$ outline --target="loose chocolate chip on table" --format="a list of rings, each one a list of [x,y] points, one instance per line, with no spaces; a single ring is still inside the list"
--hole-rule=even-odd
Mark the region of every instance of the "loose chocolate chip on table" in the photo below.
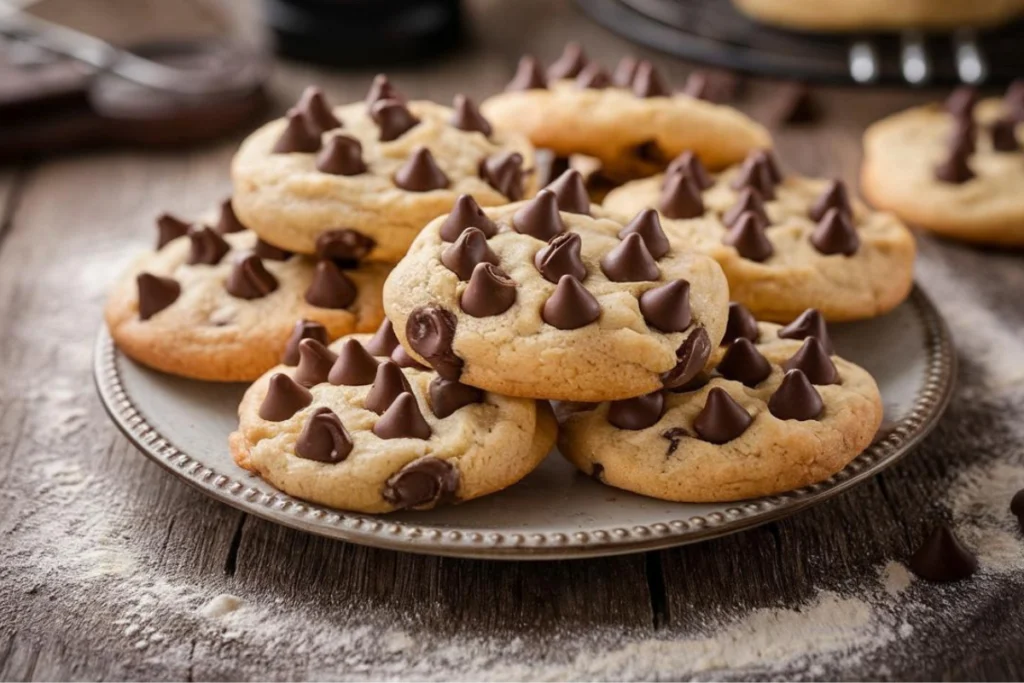
[[[431,507],[439,503],[445,502],[453,498],[458,488],[460,477],[458,469],[446,461],[430,456],[424,456],[407,465],[387,480],[383,493],[383,498],[399,509],[414,507]]]
[[[547,72],[547,79],[552,80],[574,78],[581,72],[588,63],[584,53],[580,45],[574,42],[569,42],[564,48],[562,53],[559,58],[548,67]]]
[[[754,387],[771,375],[771,365],[750,340],[741,337],[730,345],[716,369],[724,378],[740,382],[749,387]]]
[[[305,300],[310,304],[321,308],[336,309],[343,309],[350,305],[356,300],[357,290],[355,286],[334,263],[328,260],[322,260],[317,263],[313,279],[305,293]]]
[[[523,182],[523,156],[517,152],[501,152],[483,159],[480,163],[477,174],[492,187],[513,202],[522,199],[524,193]]]
[[[613,73],[612,80],[614,85],[621,88],[631,88],[638,66],[636,58],[629,56],[624,56],[619,61]]]
[[[664,395],[660,390],[639,397],[611,402],[607,415],[608,422],[618,428],[628,430],[637,430],[644,429],[653,425],[659,421],[664,411]]]
[[[463,311],[474,317],[487,317],[501,314],[508,310],[516,301],[516,282],[497,266],[490,263],[478,263],[474,269],[468,285],[461,295],[460,300],[460,305]]]
[[[484,392],[477,388],[462,384],[456,381],[450,381],[436,376],[429,385],[429,396],[431,409],[435,416],[441,419],[448,417],[461,408],[471,404],[482,403],[484,398]]]
[[[694,421],[694,429],[699,437],[708,442],[720,445],[728,442],[742,435],[754,420],[749,413],[738,403],[733,399],[727,391],[719,387],[715,387],[709,391],[705,405]]]
[[[737,302],[730,302],[728,308],[727,327],[720,345],[727,345],[739,339],[747,339],[755,343],[759,338],[759,330],[757,322],[752,313],[744,306]]]
[[[321,172],[334,175],[350,176],[359,175],[365,173],[367,168],[362,156],[362,145],[356,138],[339,134],[331,137],[318,155],[316,161],[316,168]]]
[[[512,219],[513,227],[518,233],[527,235],[546,242],[567,230],[566,226],[560,215],[556,195],[549,190],[540,190],[536,197],[517,210]]]
[[[559,210],[567,212],[586,215],[590,215],[590,199],[581,174],[577,170],[569,169],[562,174],[545,188],[555,193]]]
[[[544,278],[550,282],[557,283],[563,275],[571,275],[581,282],[587,277],[587,271],[581,256],[582,239],[577,233],[567,232],[554,236],[535,256],[534,262],[537,269]]]
[[[366,258],[376,245],[376,240],[351,228],[342,228],[326,231],[318,235],[315,245],[316,256],[322,260],[330,260],[340,267],[355,267],[358,263]]]
[[[247,229],[245,225],[239,220],[233,208],[232,200],[230,198],[225,200],[221,204],[221,208],[216,229],[221,234],[229,234],[243,231]]]
[[[313,399],[311,392],[306,388],[300,385],[287,375],[283,373],[276,373],[270,379],[267,393],[259,409],[259,417],[267,421],[280,422],[288,419],[295,415],[298,411],[310,405]]]
[[[188,234],[190,242],[190,252],[186,263],[190,265],[202,264],[207,265],[217,265],[231,249],[230,245],[224,240],[222,236],[209,227],[200,225],[196,225],[189,229]]]
[[[168,307],[180,296],[181,290],[180,284],[172,278],[158,276],[147,273],[140,273],[137,278],[139,316],[140,320],[147,320],[157,313]]]
[[[774,249],[767,235],[764,225],[759,217],[754,212],[746,212],[741,215],[723,237],[723,243],[735,248],[740,257],[757,262],[762,262],[774,255]]]
[[[352,439],[342,424],[339,417],[328,407],[319,407],[314,410],[302,430],[296,442],[296,455],[304,459],[334,464],[345,460],[353,448]]]
[[[798,351],[781,366],[787,371],[797,369],[801,370],[812,384],[819,385],[830,385],[838,382],[838,372],[835,366],[821,341],[815,337],[808,337]]]
[[[313,153],[319,151],[321,147],[321,135],[311,129],[302,113],[294,109],[288,112],[286,116],[287,120],[286,126],[277,140],[272,150],[273,154],[302,153]]]
[[[420,370],[428,370],[430,369],[420,363],[407,352],[403,346],[399,345],[392,352],[390,359],[394,362],[401,368],[410,368]]]
[[[705,208],[702,200],[700,188],[690,174],[679,171],[666,177],[664,186],[660,194],[657,208],[666,217],[674,219],[685,219],[698,217],[704,214]]]
[[[660,379],[664,388],[671,389],[677,389],[687,384],[703,371],[712,350],[711,343],[706,330],[702,327],[698,327],[688,336],[676,350],[677,363],[672,369],[662,374]]]
[[[458,276],[459,280],[465,281],[470,279],[476,266],[481,263],[498,264],[499,260],[497,256],[490,247],[483,232],[473,226],[465,229],[453,243],[443,249],[440,259],[443,265]]]
[[[379,128],[379,139],[382,143],[395,140],[421,122],[401,101],[392,99],[381,99],[371,104],[370,115]]]
[[[1010,507],[1011,513],[1017,517],[1020,526],[1023,532],[1024,530],[1024,489],[1019,490],[1021,491],[1016,492],[1011,500]]]
[[[689,327],[692,321],[690,301],[690,283],[684,279],[677,279],[644,292],[639,299],[639,306],[642,314],[648,325],[662,332],[669,333],[683,331]]]
[[[1016,135],[1017,121],[1011,117],[1005,117],[999,119],[992,124],[990,131],[993,148],[998,151],[1003,152],[1016,152],[1020,150],[1020,143]]]
[[[735,204],[723,214],[722,219],[723,224],[730,228],[734,226],[740,216],[746,213],[751,213],[756,216],[763,227],[768,227],[771,223],[766,211],[762,198],[756,189],[750,187],[742,189]]]
[[[411,388],[400,367],[391,360],[385,360],[377,366],[372,386],[364,402],[364,408],[378,414],[383,414],[399,395],[406,392],[411,392]]]
[[[860,238],[849,217],[839,209],[833,208],[828,211],[818,224],[810,236],[810,241],[817,251],[826,255],[841,254],[845,256],[851,256],[856,253],[860,245]]]
[[[666,97],[671,94],[660,73],[652,63],[646,60],[642,60],[638,64],[632,82],[632,88],[634,95],[641,98]]]
[[[420,306],[412,311],[406,323],[406,335],[409,346],[428,362],[439,375],[446,379],[456,381],[460,378],[464,362],[454,352],[453,345],[457,322],[455,315],[439,306]]]
[[[775,182],[772,177],[772,171],[763,158],[750,154],[744,162],[739,172],[732,182],[732,188],[738,190],[749,187],[757,190],[761,197],[766,200],[771,200],[775,198]]]
[[[275,246],[258,238],[252,252],[262,259],[268,260],[281,261],[287,260],[293,256],[293,253]]]
[[[811,90],[805,83],[797,82],[788,82],[781,84],[776,88],[770,114],[767,118],[777,125],[794,124],[808,124],[817,122],[820,118],[820,111]]]
[[[575,82],[576,86],[581,89],[604,89],[612,85],[612,81],[606,70],[599,64],[595,62],[587,65],[577,76]]]
[[[479,132],[488,138],[492,133],[492,126],[483,116],[473,100],[462,94],[456,94],[453,103],[454,112],[449,122],[455,128],[469,132]]]
[[[374,356],[381,357],[389,357],[394,349],[400,344],[394,331],[392,323],[389,319],[385,319],[370,340],[366,342],[364,346],[368,353]]]
[[[667,167],[665,172],[666,176],[682,171],[686,172],[694,181],[699,189],[704,190],[709,189],[714,183],[700,159],[694,152],[688,150],[683,152],[673,159]]]
[[[976,556],[963,545],[949,526],[942,524],[934,528],[908,562],[908,566],[913,573],[924,580],[935,582],[946,582],[955,581],[970,577],[978,570],[978,561]]]
[[[848,217],[852,217],[853,213],[847,190],[844,182],[840,180],[832,180],[822,194],[818,196],[810,208],[808,214],[812,221],[820,221],[830,209],[837,209]]]
[[[335,117],[322,92],[319,88],[310,85],[303,92],[295,108],[304,116],[310,130],[319,135],[327,131],[341,127],[342,123]]]
[[[973,87],[964,85],[957,88],[952,92],[945,102],[945,110],[956,117],[972,117],[974,109],[979,99],[978,91]]]
[[[968,162],[970,154],[965,144],[956,144],[950,150],[947,156],[934,170],[936,179],[951,184],[962,184],[976,177]]]
[[[666,456],[672,455],[677,451],[682,439],[690,436],[689,432],[684,428],[678,427],[674,427],[665,431],[660,435],[664,438],[669,441],[669,445],[666,451]]]
[[[377,74],[374,78],[365,100],[368,106],[371,106],[379,100],[393,100],[403,103],[407,103],[407,98],[393,85],[385,74]]]
[[[158,251],[171,241],[187,234],[190,228],[189,224],[168,213],[163,213],[156,220],[158,235],[156,247]]]
[[[559,280],[555,290],[544,304],[542,310],[542,319],[547,323],[559,329],[566,330],[578,329],[595,321],[600,317],[601,310],[600,305],[594,296],[572,275],[563,275]]]
[[[824,317],[817,309],[809,308],[802,313],[791,323],[779,329],[777,334],[779,338],[801,340],[811,337],[817,338],[829,355],[834,354],[834,350]]]
[[[371,384],[375,379],[378,369],[378,362],[363,345],[353,339],[346,339],[340,347],[337,358],[328,372],[327,379],[332,385],[361,386]]]
[[[440,226],[439,232],[442,239],[447,242],[454,242],[468,227],[474,227],[481,231],[488,238],[494,236],[498,230],[497,225],[488,217],[484,213],[475,200],[469,195],[463,194],[458,197],[451,212]]]
[[[328,376],[338,356],[323,344],[313,339],[307,339],[300,342],[299,347],[299,363],[294,375],[295,381],[304,387],[311,387],[328,381]]]
[[[421,146],[416,148],[412,155],[403,166],[396,171],[394,181],[397,186],[408,191],[417,192],[424,192],[446,188],[450,183],[449,179],[437,164],[433,156],[427,147]]]
[[[648,250],[642,237],[638,234],[633,233],[628,235],[621,241],[601,259],[600,265],[603,272],[610,280],[618,282],[629,282],[652,281],[657,280],[660,275],[660,271],[656,262]]]
[[[644,209],[635,216],[618,234],[619,239],[624,239],[631,234],[639,234],[651,255],[654,259],[660,259],[670,251],[670,243],[662,227],[658,213],[653,209]]]
[[[303,319],[296,323],[283,351],[281,361],[284,365],[295,366],[299,363],[299,344],[305,339],[313,339],[326,345],[329,340],[327,331],[325,326],[318,322]]]
[[[249,254],[236,261],[225,283],[226,291],[232,296],[248,300],[258,299],[266,296],[278,289],[278,281],[265,267],[261,258],[254,254]]]
[[[824,409],[824,405],[820,395],[805,374],[800,369],[793,369],[786,372],[780,385],[769,399],[768,404],[769,411],[776,417],[783,420],[793,419],[802,421],[816,419]]]
[[[512,79],[505,87],[505,91],[521,91],[535,89],[547,89],[547,84],[545,76],[539,64],[535,58],[529,55],[524,55],[519,60],[516,71]]]
[[[376,422],[372,430],[375,435],[382,439],[408,438],[429,439],[433,431],[425,420],[412,393],[406,392],[399,395]]]

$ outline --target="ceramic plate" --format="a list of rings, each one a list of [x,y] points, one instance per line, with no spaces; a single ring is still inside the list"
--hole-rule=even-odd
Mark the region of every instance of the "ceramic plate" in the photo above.
[[[104,329],[97,340],[94,370],[100,396],[114,422],[145,455],[206,494],[246,512],[294,528],[355,543],[420,553],[499,559],[541,559],[585,557],[635,552],[694,542],[731,533],[780,518],[835,495],[893,464],[932,429],[948,402],[955,376],[955,356],[947,328],[925,294],[917,287],[909,299],[892,313],[874,320],[829,326],[840,355],[866,368],[877,379],[886,409],[882,431],[869,449],[825,482],[776,496],[725,504],[682,504],[659,501],[606,487],[581,474],[554,450],[540,467],[519,483],[503,492],[462,504],[424,512],[407,512],[376,516],[343,512],[293,499],[233,464],[226,440],[237,424],[236,409],[246,386],[203,383],[170,376],[140,366],[119,352]]]

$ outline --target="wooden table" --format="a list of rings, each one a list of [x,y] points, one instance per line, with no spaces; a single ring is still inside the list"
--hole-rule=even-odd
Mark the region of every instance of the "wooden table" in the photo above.
[[[967,476],[984,497],[994,483],[1021,476],[1024,453],[1019,423],[1024,400],[1020,346],[1024,276],[1019,257],[922,239],[918,279],[937,299],[961,345],[961,383],[944,422],[914,455],[853,491],[784,521],[695,546],[600,560],[530,563],[467,561],[393,553],[331,541],[279,527],[208,500],[147,461],[111,426],[94,394],[90,371],[92,345],[107,287],[120,269],[154,238],[153,218],[161,209],[195,217],[229,192],[228,163],[241,136],[221,144],[178,152],[103,151],[0,168],[0,599],[0,679],[167,679],[447,677],[521,678],[746,678],[750,677],[1021,678],[1024,674],[1024,547],[1005,519],[995,523],[1003,543],[979,576],[951,587],[907,582],[900,566],[932,524],[974,500],[949,493]],[[480,98],[502,86],[523,51],[551,60],[567,39],[581,40],[592,55],[610,63],[633,47],[587,22],[569,3],[471,1],[474,39],[467,49],[420,68],[393,70],[392,76],[409,95],[447,101],[458,91]],[[862,128],[880,116],[937,94],[821,89],[822,124],[776,130],[779,150],[790,169],[855,180]],[[372,72],[329,72],[304,65],[279,63],[272,84],[283,109],[309,81],[323,85],[335,103],[362,98]],[[773,84],[751,83],[737,104],[756,115],[768,107]],[[221,593],[240,597],[242,609],[221,617],[209,616]],[[653,55],[678,84],[689,67]]]

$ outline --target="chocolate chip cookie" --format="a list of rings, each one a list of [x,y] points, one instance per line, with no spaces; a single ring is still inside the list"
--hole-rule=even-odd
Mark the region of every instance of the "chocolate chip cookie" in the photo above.
[[[336,508],[370,513],[432,508],[440,504],[460,502],[498,491],[519,481],[542,461],[555,442],[556,424],[547,403],[501,396],[448,380],[404,355],[387,321],[375,335],[350,335],[327,347],[312,339],[300,343],[298,367],[276,367],[255,382],[245,395],[239,409],[239,429],[230,436],[230,448],[238,465],[253,471],[289,495]]]

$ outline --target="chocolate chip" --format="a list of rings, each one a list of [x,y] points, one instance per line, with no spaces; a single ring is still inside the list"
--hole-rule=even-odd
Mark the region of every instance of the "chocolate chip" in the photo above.
[[[612,76],[612,81],[615,86],[622,88],[631,88],[638,66],[638,61],[633,56],[625,56],[620,59]]]
[[[253,249],[253,253],[265,260],[283,261],[287,260],[294,255],[292,252],[282,249],[270,244],[259,238],[258,238]]]
[[[744,188],[740,193],[736,203],[722,215],[722,222],[728,227],[733,227],[742,214],[752,213],[763,227],[768,227],[771,223],[764,206],[763,200],[757,190],[750,188]]]
[[[410,111],[402,101],[391,99],[381,99],[371,104],[370,115],[379,128],[379,139],[382,143],[395,140],[420,123],[419,119]]]
[[[829,210],[817,225],[809,238],[811,243],[818,252],[827,255],[841,254],[847,256],[851,256],[856,253],[860,245],[860,238],[849,217],[839,209],[834,208]]]
[[[802,370],[794,369],[786,372],[780,385],[768,400],[768,407],[771,414],[780,419],[785,420],[791,419],[803,421],[816,419],[825,408],[820,395]]]
[[[723,237],[723,243],[735,248],[740,257],[757,262],[762,262],[774,255],[774,249],[767,236],[765,228],[760,218],[754,212],[747,212],[742,214]]]
[[[547,76],[548,80],[555,80],[573,78],[577,76],[584,68],[588,62],[580,45],[574,42],[570,42],[565,47],[561,55],[547,70]]]
[[[473,226],[464,230],[456,240],[442,251],[440,259],[443,265],[458,276],[459,280],[465,281],[469,280],[478,264],[484,263],[495,264],[499,263],[498,257],[490,247],[483,232]]]
[[[523,166],[523,156],[517,152],[502,152],[483,159],[478,168],[478,175],[492,187],[512,201],[519,201],[524,196],[523,179],[524,175]]]
[[[608,422],[619,429],[632,430],[639,430],[647,428],[657,423],[662,417],[664,410],[664,394],[659,390],[640,397],[610,402],[607,417]]]
[[[1011,117],[1003,117],[994,122],[990,129],[992,144],[994,149],[1001,152],[1016,152],[1020,150],[1020,143],[1016,135],[1016,131],[1017,121]]]
[[[427,147],[419,146],[415,150],[407,162],[395,172],[394,181],[397,186],[408,191],[417,192],[424,192],[446,188],[450,183],[449,179],[437,164],[433,156]]]
[[[584,89],[604,89],[612,85],[612,81],[606,70],[599,63],[590,63],[577,75],[575,82],[577,88]]]
[[[670,389],[674,389],[684,386],[702,372],[711,353],[711,343],[706,330],[702,327],[698,327],[688,336],[676,350],[677,363],[672,369],[662,374],[661,379],[663,387]]]
[[[390,359],[401,368],[407,368],[421,370],[429,370],[429,368],[420,363],[407,352],[404,347],[400,345],[395,347],[391,354]]]
[[[590,200],[581,174],[577,170],[571,169],[565,172],[545,188],[555,193],[559,210],[571,213],[590,215]]]
[[[781,366],[787,371],[797,369],[801,370],[812,384],[819,385],[830,385],[838,382],[838,371],[819,339],[815,337],[808,337],[798,351]]]
[[[187,234],[190,228],[189,224],[168,213],[163,213],[156,219],[158,234],[156,249],[160,250],[168,243]]]
[[[708,442],[720,445],[728,442],[742,435],[754,420],[749,413],[721,387],[715,387],[709,391],[705,405],[694,421],[694,429],[699,437]]]
[[[399,344],[398,340],[390,320],[385,319],[373,336],[364,346],[368,353],[374,356],[381,357],[389,357],[393,351]]]
[[[321,135],[311,129],[302,113],[294,109],[288,112],[286,125],[271,151],[275,154],[300,153],[313,153],[319,151],[321,147]]]
[[[705,100],[709,100],[709,83],[707,73],[700,71],[695,71],[690,73],[684,86],[683,93],[688,96],[696,99]]]
[[[457,381],[461,375],[464,362],[454,352],[453,345],[457,322],[455,315],[445,309],[435,306],[422,306],[413,310],[407,321],[406,333],[409,346],[428,362],[438,374],[446,379]]]
[[[219,234],[209,227],[197,225],[189,229],[188,235],[190,242],[190,252],[186,263],[190,265],[202,264],[207,265],[217,265],[231,249],[230,245]]]
[[[634,146],[630,153],[638,159],[648,164],[659,166],[664,166],[666,161],[664,153],[656,140],[649,140]]]
[[[473,270],[468,285],[460,297],[460,305],[463,311],[476,318],[495,316],[505,312],[516,302],[516,282],[495,265],[491,263],[478,263]]]
[[[245,225],[239,220],[233,208],[233,203],[231,198],[224,200],[221,204],[221,208],[216,229],[221,234],[229,234],[243,231],[247,229]]]
[[[366,258],[376,245],[376,240],[351,228],[342,228],[319,233],[315,245],[316,256],[322,260],[330,260],[340,267],[354,268],[358,263]]]
[[[468,227],[474,227],[481,231],[487,238],[494,236],[498,231],[497,225],[487,217],[474,199],[469,195],[463,194],[458,197],[451,212],[440,226],[439,233],[442,239],[447,242],[455,242]]]
[[[331,137],[316,159],[316,169],[322,172],[335,175],[350,176],[366,173],[367,167],[362,157],[362,144],[356,139],[346,135],[336,135]]]
[[[979,565],[976,556],[963,545],[953,531],[947,525],[943,524],[934,528],[908,562],[908,566],[913,573],[924,580],[935,582],[947,582],[961,580],[969,577],[977,571]]]
[[[411,438],[426,440],[430,438],[432,430],[425,420],[412,393],[406,392],[399,395],[376,422],[372,430],[375,435],[382,439]]]
[[[302,430],[296,442],[296,455],[303,459],[334,464],[344,461],[353,448],[352,439],[342,424],[339,417],[328,407],[319,407],[314,410]]]
[[[313,306],[330,309],[344,309],[355,301],[357,294],[356,286],[341,271],[334,263],[328,260],[322,260],[317,263],[312,281],[306,291],[304,297],[306,301]]]
[[[945,160],[935,168],[935,177],[940,181],[953,184],[963,184],[976,176],[968,164],[970,152],[964,143],[953,144]]]
[[[954,120],[953,129],[948,139],[948,144],[950,149],[961,149],[964,153],[968,157],[976,152],[977,125],[972,118],[958,118]]]
[[[777,184],[782,182],[784,178],[779,161],[773,151],[768,149],[760,149],[752,151],[749,155],[765,166],[773,183]]]
[[[670,333],[683,331],[689,327],[692,321],[690,301],[690,283],[684,279],[678,279],[646,291],[639,297],[639,306],[644,318],[648,325],[662,332]]]
[[[701,191],[692,176],[680,171],[666,177],[664,186],[660,194],[657,208],[666,217],[674,219],[685,219],[698,217],[703,215],[705,210],[701,195]]]
[[[310,405],[313,401],[313,397],[310,391],[297,383],[285,373],[276,373],[270,379],[267,393],[259,409],[259,417],[264,420],[275,422],[280,422],[291,418],[300,410]]]
[[[514,213],[512,221],[513,227],[518,233],[528,235],[545,242],[568,230],[560,215],[556,195],[551,191],[545,189],[540,191],[534,199],[526,203]]]
[[[547,87],[545,76],[539,64],[535,58],[528,55],[523,55],[518,63],[516,72],[511,80],[505,87],[505,91],[519,91],[535,89],[546,89]]]
[[[335,117],[321,90],[313,86],[309,86],[304,91],[295,108],[303,115],[310,130],[318,135],[330,130],[341,127],[342,123]]]
[[[535,256],[534,262],[537,269],[544,278],[550,282],[557,283],[563,275],[570,275],[582,282],[587,277],[587,271],[581,257],[581,238],[578,233],[566,232],[552,238]]]
[[[371,86],[365,98],[368,107],[372,107],[372,105],[381,100],[391,100],[406,104],[407,99],[389,80],[386,74],[377,74],[372,81]]]
[[[728,316],[726,330],[720,345],[728,345],[739,339],[747,339],[753,342],[758,341],[760,335],[757,321],[751,312],[744,306],[737,302],[730,302],[728,308]]]
[[[667,430],[662,433],[661,436],[670,442],[666,452],[666,456],[670,456],[676,452],[683,438],[690,436],[688,431],[684,428],[679,427],[675,427]]]
[[[584,288],[580,281],[571,275],[563,275],[559,280],[555,290],[542,307],[542,319],[547,323],[561,330],[571,330],[580,328],[595,321],[600,317],[601,311],[600,305],[594,296]]]
[[[776,125],[794,125],[814,123],[820,119],[820,111],[810,89],[805,83],[797,82],[788,82],[779,85],[775,91],[770,113],[767,118]]]
[[[845,184],[840,180],[832,180],[822,194],[817,197],[808,212],[810,219],[814,221],[820,221],[830,209],[837,209],[848,217],[852,217],[853,211]]]
[[[779,338],[801,340],[811,337],[816,337],[830,356],[834,350],[824,317],[816,309],[810,308],[802,313],[791,323],[779,329],[777,334]]]
[[[147,320],[157,313],[171,305],[180,296],[181,290],[180,284],[172,278],[158,276],[147,273],[140,273],[137,278],[139,316],[140,320]]]
[[[737,190],[741,190],[748,187],[756,189],[763,199],[770,200],[775,199],[775,183],[770,166],[760,157],[750,154],[744,162],[739,172],[732,182],[731,187]]]
[[[538,183],[540,187],[545,187],[570,168],[570,161],[568,157],[556,155],[552,150],[546,149],[539,149],[536,158],[537,173]]]
[[[662,227],[658,213],[653,209],[644,209],[633,218],[618,234],[619,239],[624,239],[631,234],[638,234],[642,239],[648,251],[654,259],[661,259],[670,251],[670,243]]]
[[[973,116],[973,111],[979,99],[978,91],[973,87],[964,85],[957,88],[950,95],[945,102],[945,107],[946,111],[958,118],[964,117],[969,118]]]
[[[593,479],[598,482],[604,483],[604,471],[605,469],[603,465],[596,462],[592,464],[590,476]]]
[[[360,386],[371,384],[374,380],[378,371],[378,362],[363,345],[353,339],[347,339],[342,343],[337,357],[330,368],[326,379],[333,385]]]
[[[453,101],[453,114],[449,121],[450,125],[460,130],[471,132],[480,132],[486,137],[490,137],[492,133],[492,126],[483,116],[474,102],[463,94],[456,94]]]
[[[383,414],[400,394],[412,391],[409,383],[401,369],[397,364],[390,360],[386,360],[377,366],[373,384],[364,402],[364,408],[378,414]]]
[[[1015,493],[1011,500],[1010,506],[1010,510],[1017,518],[1022,531],[1024,531],[1024,488]]]
[[[1010,117],[1014,118],[1018,122],[1024,121],[1024,79],[1017,79],[1011,83],[1008,87],[1004,97],[1004,104],[1008,111]]]
[[[620,282],[629,282],[652,281],[657,280],[660,275],[660,271],[653,257],[648,250],[643,239],[639,234],[631,233],[603,257],[600,262],[601,270],[611,281]]]
[[[713,186],[714,182],[699,158],[694,152],[687,150],[675,157],[668,166],[665,172],[666,177],[677,172],[684,172],[692,178],[699,189],[704,190],[708,189]]]
[[[311,387],[328,381],[328,376],[338,356],[319,341],[312,339],[304,339],[299,344],[299,363],[294,375],[295,381],[304,387]]]
[[[632,88],[634,95],[641,98],[662,97],[666,97],[671,94],[660,74],[660,73],[652,63],[646,60],[643,60],[638,63],[632,82]]]
[[[254,254],[249,254],[236,261],[225,283],[226,291],[231,295],[238,298],[249,300],[258,299],[266,296],[278,289],[278,281],[265,267],[261,258]]]
[[[281,362],[289,366],[296,366],[299,361],[299,344],[305,339],[312,339],[326,345],[329,340],[326,327],[318,322],[302,319],[296,323],[283,351]]]
[[[441,419],[446,418],[461,408],[471,404],[482,403],[484,399],[484,392],[477,388],[462,384],[456,381],[450,381],[436,376],[429,385],[429,395],[431,409],[435,416]]]
[[[430,456],[424,456],[403,467],[400,471],[388,479],[382,494],[384,499],[399,509],[432,507],[454,497],[459,485],[459,470],[449,462]]]
[[[730,345],[716,369],[724,378],[740,382],[749,387],[754,387],[771,375],[771,365],[750,340],[741,338]]]

